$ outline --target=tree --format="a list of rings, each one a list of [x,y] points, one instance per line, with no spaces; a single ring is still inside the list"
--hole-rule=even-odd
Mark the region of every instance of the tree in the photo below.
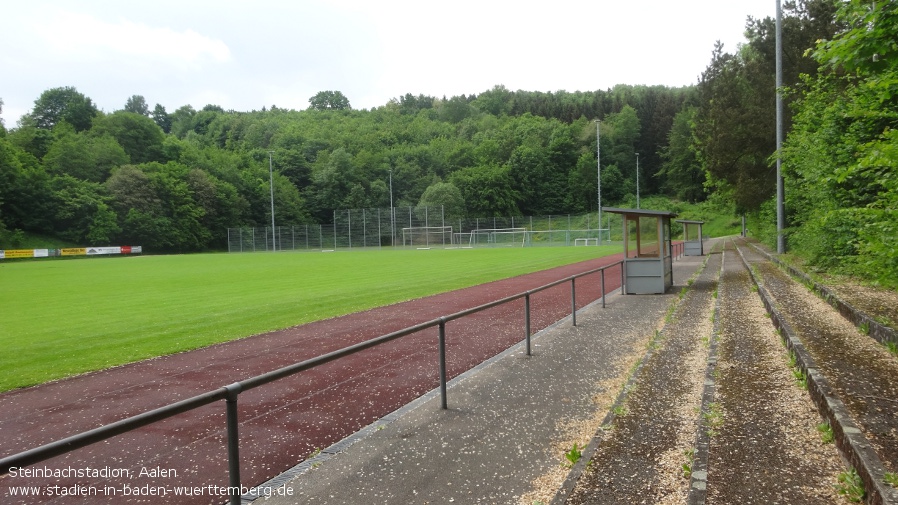
[[[618,195],[635,194],[637,177],[636,172],[636,150],[640,135],[641,126],[635,109],[628,105],[624,105],[620,112],[608,115],[601,125],[602,132],[601,137],[602,147],[601,151],[602,171],[602,182],[603,202],[607,191],[609,201],[619,201]]]
[[[805,80],[805,92],[797,104],[793,127],[784,146],[784,163],[787,188],[787,206],[792,226],[790,240],[808,255],[811,262],[832,269],[844,269],[894,288],[898,286],[898,154],[898,64],[894,56],[894,34],[898,28],[898,6],[893,2],[846,2],[841,4],[837,18],[846,28],[830,41],[820,42],[813,53],[821,71]]]
[[[55,138],[53,132],[49,130],[38,128],[24,121],[19,127],[12,130],[7,136],[10,142],[17,147],[27,152],[38,159],[43,158],[49,150]]]
[[[317,110],[347,110],[351,109],[350,103],[347,97],[340,91],[321,91],[309,99],[310,109]]]
[[[444,98],[440,103],[440,115],[447,121],[454,123],[460,122],[464,119],[471,116],[473,112],[470,102],[464,95],[459,96],[455,96],[448,100]]]
[[[116,111],[115,113],[97,119],[96,124],[91,133],[98,135],[108,135],[116,140],[130,157],[130,162],[137,164],[163,160],[162,148],[164,139],[164,133],[153,120],[146,116],[126,111]]]
[[[194,117],[197,113],[195,109],[189,105],[185,105],[175,110],[176,111],[169,116],[170,125],[170,132],[179,138],[183,138],[186,136],[187,132],[193,130]]]
[[[58,236],[74,242],[83,243],[95,241],[108,244],[115,234],[120,230],[116,222],[114,213],[108,205],[109,197],[102,185],[87,181],[79,180],[67,175],[63,175],[53,179],[54,199],[54,230]]]
[[[420,94],[416,97],[409,93],[399,98],[399,109],[402,114],[415,115],[421,110],[432,109],[434,105],[435,98],[431,96],[427,96]]]
[[[696,149],[706,169],[708,181],[712,184],[729,187],[740,210],[755,210],[774,195],[776,187],[775,168],[771,166],[771,156],[776,148],[775,115],[770,112],[775,109],[775,21],[770,18],[759,20],[749,18],[746,31],[749,41],[734,54],[725,53],[719,42],[714,49],[711,63],[702,75],[699,84],[700,104],[695,123]],[[833,17],[836,3],[831,0],[801,0],[785,4],[783,22],[783,63],[784,85],[793,87],[802,85],[798,77],[800,73],[814,74],[817,70],[808,53],[815,40],[830,38],[838,26]],[[789,128],[788,107],[785,127]]]
[[[146,101],[144,97],[140,95],[132,95],[127,101],[123,110],[129,112],[145,116],[149,116],[150,112]]]
[[[60,87],[45,91],[35,102],[31,113],[24,118],[26,122],[38,128],[50,130],[62,121],[69,123],[79,132],[89,129],[94,118],[99,115],[99,111],[89,98],[80,93],[73,87]]]
[[[517,207],[526,215],[537,215],[546,213],[543,196],[553,193],[549,179],[552,172],[549,168],[548,158],[543,150],[521,144],[512,154],[508,163],[511,177],[514,182],[514,187],[520,199]]]
[[[165,134],[171,133],[172,123],[172,118],[166,111],[165,107],[157,103],[155,106],[153,111],[150,115],[155,123],[162,129]]]
[[[514,94],[503,85],[496,85],[491,90],[481,93],[472,103],[473,106],[482,111],[497,116],[506,114],[511,110],[513,106],[512,102]]]
[[[471,167],[460,170],[452,174],[449,181],[460,190],[464,198],[467,210],[467,215],[487,217],[520,215],[517,203],[519,196],[513,188],[513,181],[508,167],[491,165]]]
[[[43,233],[52,233],[52,209],[53,191],[50,185],[50,176],[42,168],[36,158],[4,138],[0,138],[0,220],[8,230],[24,230]]]
[[[57,137],[44,157],[43,162],[47,171],[53,174],[60,175],[66,174],[78,179],[99,183],[104,182],[109,175],[113,168],[129,162],[129,156],[114,138],[106,134],[96,135],[86,133],[75,133],[66,123],[57,127],[54,131]]]
[[[662,187],[670,194],[680,199],[693,203],[702,201],[706,198],[705,187],[705,173],[693,147],[693,120],[697,111],[695,108],[686,108],[675,116],[673,125],[668,135],[668,145],[661,151],[662,167],[655,175],[663,181]]]
[[[461,192],[456,186],[450,183],[438,182],[428,187],[422,195],[418,203],[418,208],[422,209],[426,207],[433,209],[442,208],[445,219],[451,222],[457,219],[464,217],[465,207],[465,202]]]

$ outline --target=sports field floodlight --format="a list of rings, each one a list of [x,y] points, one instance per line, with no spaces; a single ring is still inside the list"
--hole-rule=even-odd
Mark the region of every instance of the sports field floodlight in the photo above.
[[[776,0],[776,22],[775,26],[776,36],[775,48],[776,52],[775,60],[776,68],[775,75],[776,97],[776,141],[777,157],[776,161],[777,203],[777,254],[785,254],[786,247],[784,234],[785,220],[784,191],[784,182],[781,165],[782,161],[781,151],[782,151],[784,121],[783,117],[782,82],[783,75],[782,66],[782,16],[781,1]]]
[[[597,180],[598,224],[598,239],[600,245],[601,243],[602,219],[601,181],[600,147],[600,120],[595,120],[596,125],[597,147]]]
[[[640,207],[640,198],[639,175],[639,153],[635,153],[636,157],[636,208],[639,209]]]
[[[272,237],[272,250],[276,253],[275,224],[274,201],[273,184],[273,166],[272,157],[273,151],[270,150],[268,151],[269,157],[270,190],[271,215]]]
[[[395,215],[393,203],[393,197],[392,174],[392,169],[390,169],[389,172],[390,199],[390,206],[391,228],[391,246],[395,247]]]

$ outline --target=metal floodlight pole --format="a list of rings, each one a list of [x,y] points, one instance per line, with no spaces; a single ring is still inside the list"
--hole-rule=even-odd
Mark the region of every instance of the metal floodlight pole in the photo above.
[[[275,237],[276,233],[275,224],[274,201],[273,182],[273,166],[272,157],[273,151],[269,150],[268,152],[269,156],[270,191],[271,214],[272,232],[272,250],[276,253],[276,241]]]
[[[597,194],[598,216],[598,242],[601,246],[602,239],[601,235],[602,215],[601,188],[601,175],[600,152],[600,120],[595,120],[596,126],[597,148]]]
[[[637,209],[640,209],[640,198],[639,175],[639,153],[635,153],[636,155],[636,191]]]
[[[395,248],[395,218],[393,202],[392,172],[392,168],[389,171],[390,201],[390,206],[391,228],[391,246]]]
[[[775,59],[776,65],[776,131],[777,167],[776,171],[777,185],[777,251],[780,255],[785,252],[784,228],[785,224],[784,193],[784,182],[781,169],[781,153],[783,138],[783,121],[782,84],[782,25],[781,4],[780,0],[776,0],[776,55]]]

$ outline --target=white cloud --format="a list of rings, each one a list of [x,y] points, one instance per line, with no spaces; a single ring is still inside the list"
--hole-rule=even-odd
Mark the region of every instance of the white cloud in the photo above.
[[[746,16],[774,15],[774,0],[642,0],[635,2],[556,0],[536,4],[505,0],[455,0],[451,2],[410,0],[256,0],[252,2],[209,0],[154,0],[152,4],[114,0],[43,0],[10,2],[3,11],[0,45],[0,90],[7,127],[11,127],[44,91],[59,86],[74,86],[107,112],[122,108],[130,95],[141,94],[151,104],[159,103],[171,111],[188,104],[198,109],[210,103],[229,109],[250,110],[268,106],[303,109],[312,95],[322,90],[341,90],[355,108],[374,108],[406,93],[444,96],[479,93],[501,83],[511,90],[546,91],[602,90],[617,84],[661,84],[678,86],[693,84],[709,62],[715,40],[721,39],[731,53],[742,38]]]
[[[177,66],[190,67],[206,61],[225,63],[231,59],[231,52],[223,41],[204,36],[190,29],[179,32],[163,27],[153,27],[123,19],[113,23],[107,22],[86,14],[61,11],[49,19],[34,24],[33,28],[54,51],[76,59],[100,59],[117,56],[136,58],[148,58]]]

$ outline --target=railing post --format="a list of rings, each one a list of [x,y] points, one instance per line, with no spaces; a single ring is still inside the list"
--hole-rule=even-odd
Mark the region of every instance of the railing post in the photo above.
[[[531,331],[530,308],[530,292],[528,291],[525,295],[525,331],[526,353],[527,356],[531,356]]]
[[[624,294],[624,284],[626,280],[624,277],[624,263],[622,260],[620,263],[620,294]]]
[[[572,313],[572,326],[576,326],[576,300],[575,281],[575,277],[571,277],[571,291]]]
[[[446,366],[446,341],[445,318],[441,317],[439,321],[439,358],[440,378],[441,408],[444,410],[448,409],[447,403]]]
[[[226,406],[228,450],[229,482],[229,501],[231,505],[241,505],[241,497],[239,447],[238,424],[237,399],[242,387],[238,382],[224,387],[227,391]]]
[[[603,267],[600,272],[601,272],[601,291],[602,307],[606,309],[606,303],[605,280],[605,270]]]

